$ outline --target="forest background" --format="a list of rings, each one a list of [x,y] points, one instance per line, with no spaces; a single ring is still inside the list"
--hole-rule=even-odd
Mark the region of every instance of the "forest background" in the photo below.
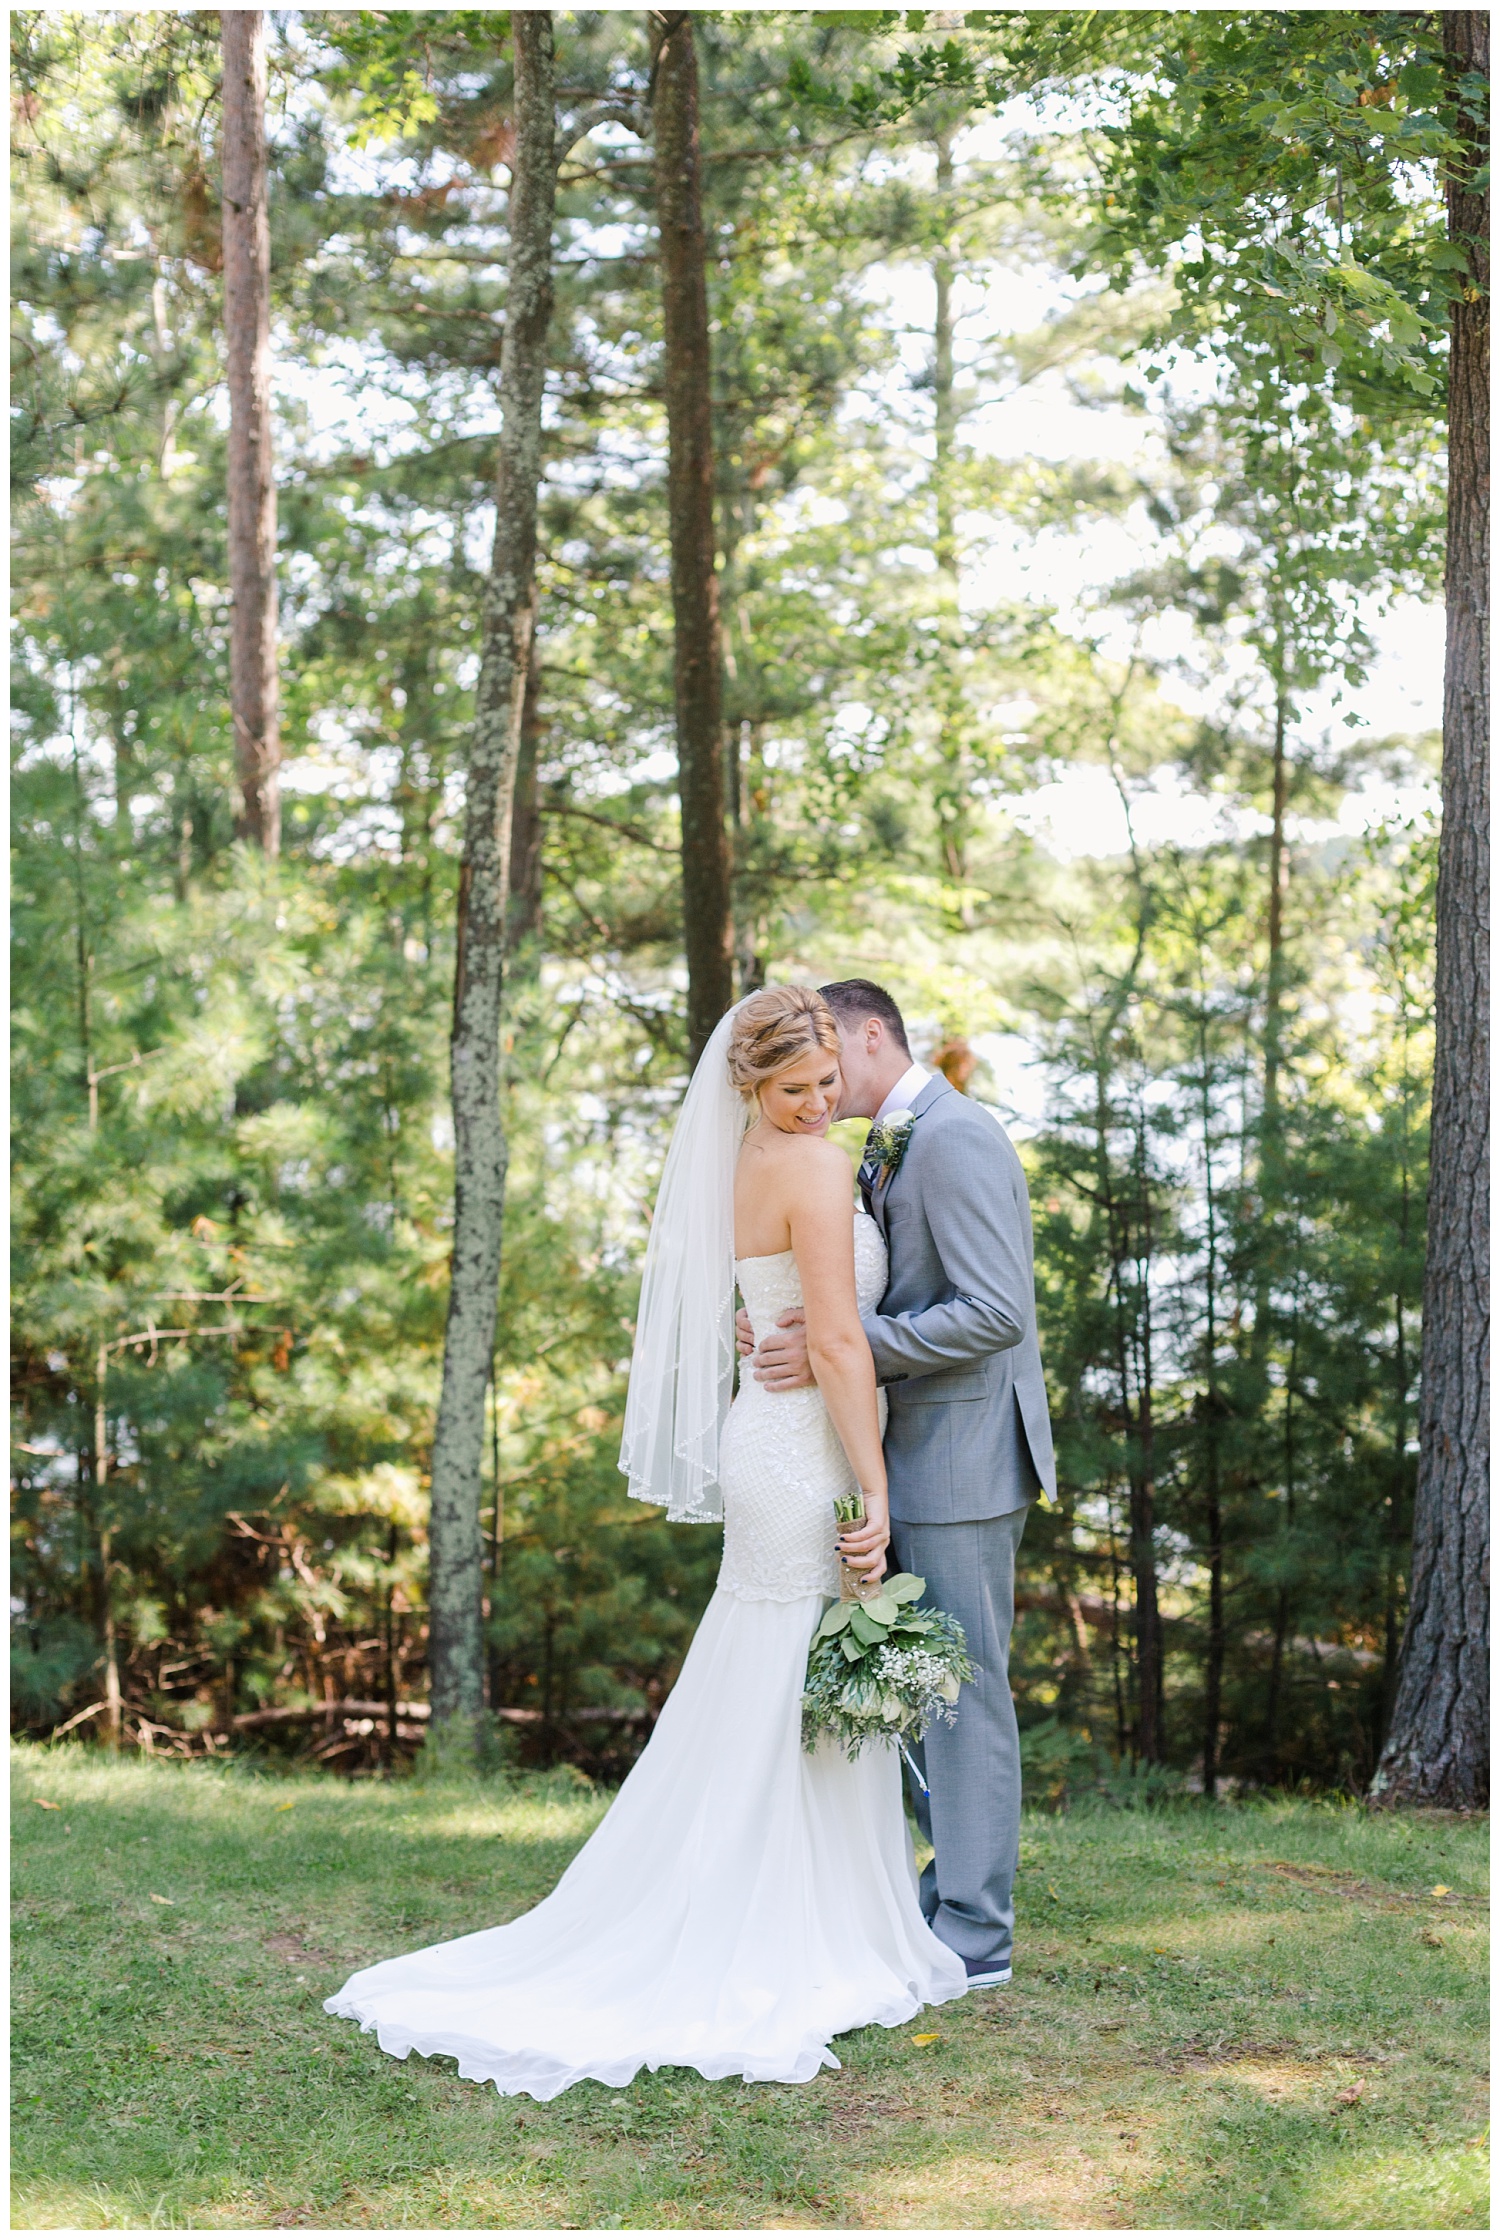
[[[1367,1786],[1390,1722],[1413,1539],[1437,838],[1434,735],[1366,718],[1386,615],[1442,585],[1445,237],[1432,122],[1443,78],[1430,19],[1386,14],[1076,17],[764,12],[697,14],[735,987],[866,974],[893,988],[923,1053],[1017,1126],[1036,1211],[1038,1302],[1061,1474],[1024,1543],[1013,1673],[1033,1797],[1085,1782]],[[447,1059],[463,797],[490,536],[515,124],[503,13],[277,14],[268,106],[283,751],[279,856],[239,838],[229,703],[218,22],[209,13],[15,13],[18,548],[15,1708],[21,1723],[186,1755],[258,1747],[364,1772],[408,1758],[424,1736],[428,1489],[453,1226]],[[640,1246],[688,1055],[662,356],[644,16],[583,10],[556,19],[573,139],[559,172],[534,661],[512,831],[503,1100],[510,1148],[499,1325],[485,1427],[486,1689],[504,1751],[618,1774],[649,1729],[713,1583],[718,1539],[629,1509],[615,1464]],[[1225,317],[1225,290],[1273,307],[1308,238],[1276,239],[1249,281],[1227,276],[1162,182],[1243,157],[1212,105],[1238,87],[1247,128],[1295,150],[1383,146],[1381,164],[1312,163],[1325,278],[1302,328]],[[1068,827],[1105,788],[1119,821],[1101,844]]]

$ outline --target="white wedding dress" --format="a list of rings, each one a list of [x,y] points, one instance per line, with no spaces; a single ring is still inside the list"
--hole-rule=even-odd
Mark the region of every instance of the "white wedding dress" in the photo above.
[[[547,1898],[520,1919],[354,1973],[326,2010],[361,2023],[388,2053],[455,2056],[461,2076],[547,2101],[585,2077],[622,2087],[643,2067],[689,2066],[707,2077],[797,2083],[838,2065],[829,2041],[864,2024],[897,2025],[966,1989],[965,1965],[929,1929],[921,1913],[895,1747],[872,1744],[852,1763],[827,1741],[809,1755],[800,1742],[800,1700],[811,1633],[837,1586],[833,1498],[855,1482],[817,1389],[774,1395],[748,1377],[727,1417],[720,1463],[726,1538],[717,1586],[649,1743],[599,1827]],[[794,1256],[789,1252],[736,1262],[736,1276],[758,1338],[802,1298]],[[856,1281],[861,1308],[874,1306],[886,1286],[886,1246],[873,1219],[855,1211]]]

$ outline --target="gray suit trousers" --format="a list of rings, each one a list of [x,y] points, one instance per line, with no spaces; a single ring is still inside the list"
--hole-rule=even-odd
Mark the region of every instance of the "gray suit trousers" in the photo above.
[[[914,1753],[932,1792],[929,1799],[907,1775],[918,1822],[936,1854],[921,1876],[920,1903],[936,1935],[975,1970],[1011,1964],[1014,1922],[1013,1887],[1018,1862],[1021,1810],[1021,1773],[1018,1730],[1007,1670],[1013,1618],[1016,1557],[1029,1509],[971,1522],[928,1524],[892,1519],[892,1547],[898,1568],[926,1579],[926,1600],[949,1611],[961,1621],[979,1678],[962,1688],[954,1726],[936,1720]]]

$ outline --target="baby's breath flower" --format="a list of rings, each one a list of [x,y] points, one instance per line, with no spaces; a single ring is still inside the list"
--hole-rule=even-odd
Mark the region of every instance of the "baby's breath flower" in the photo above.
[[[961,1625],[949,1613],[929,1608],[903,1611],[884,1638],[864,1645],[855,1661],[846,1656],[840,1635],[814,1637],[802,1707],[804,1745],[811,1750],[825,1734],[837,1739],[851,1758],[872,1738],[918,1738],[937,1717],[952,1725],[962,1683],[975,1677]]]

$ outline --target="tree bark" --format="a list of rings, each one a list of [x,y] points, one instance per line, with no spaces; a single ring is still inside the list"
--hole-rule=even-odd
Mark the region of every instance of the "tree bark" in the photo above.
[[[689,1057],[693,1063],[733,999],[731,859],[726,823],[718,580],[715,563],[711,372],[701,191],[697,63],[691,14],[669,10],[650,15],[655,57],[653,115],[664,329],[664,378],[669,440],[668,485],[685,950],[688,976]]]
[[[103,1737],[108,1748],[119,1750],[122,1733],[122,1698],[119,1675],[117,1631],[114,1616],[111,1554],[112,1536],[109,1526],[100,1524],[100,1585],[105,1681]],[[106,1403],[107,1345],[101,1340],[97,1354],[94,1447],[94,1477],[102,1517],[108,1466],[108,1423]]]
[[[1106,1048],[1101,1046],[1096,1063],[1095,1145],[1098,1201],[1107,1221],[1120,1423],[1124,1434],[1127,1558],[1134,1590],[1135,1720],[1129,1736],[1135,1759],[1151,1765],[1163,1758],[1162,1723],[1163,1663],[1154,1528],[1154,1431],[1150,1283],[1152,1248],[1151,1205],[1142,1131],[1136,1130],[1136,1191],[1122,1204],[1110,1159],[1110,1106],[1105,1074]],[[1128,1731],[1116,1664],[1117,1728],[1122,1752]],[[1114,1578],[1116,1651],[1118,1657],[1118,1576]],[[1135,1363],[1136,1405],[1131,1409],[1132,1355]],[[1111,1525],[1111,1565],[1116,1564],[1114,1531]],[[1133,1259],[1136,1272],[1133,1286],[1126,1269]]]
[[[972,924],[972,910],[967,900],[969,823],[973,775],[968,747],[961,660],[960,566],[954,485],[958,420],[956,400],[952,293],[955,274],[949,234],[954,185],[953,146],[957,125],[949,125],[937,133],[935,178],[942,233],[932,264],[935,302],[933,340],[935,562],[938,578],[940,656],[936,687],[939,726],[937,782],[934,789],[943,873],[955,888],[955,913],[961,925]]]
[[[547,10],[514,10],[516,145],[509,212],[510,266],[501,370],[502,429],[499,441],[495,537],[483,616],[481,665],[467,781],[465,835],[460,875],[451,1064],[455,1149],[454,1243],[441,1393],[433,1448],[430,1535],[430,1662],[435,1740],[443,1747],[446,1732],[461,1749],[481,1740],[484,1691],[480,1499],[486,1392],[492,1361],[502,1240],[506,1152],[500,1097],[500,1041],[512,803],[533,637],[542,401],[553,294],[552,241],[557,175],[552,14]]]
[[[1449,375],[1449,472],[1442,820],[1437,895],[1434,1074],[1422,1343],[1420,1429],[1410,1594],[1395,1705],[1372,1792],[1385,1801],[1474,1808],[1488,1802],[1488,1352],[1488,666],[1489,313],[1488,194],[1473,183],[1488,162],[1484,124],[1465,117],[1466,156],[1447,185],[1448,235],[1469,252],[1470,270],[1453,310]],[[1454,81],[1470,72],[1489,78],[1489,26],[1485,12],[1453,10],[1441,13],[1444,47]]]
[[[388,1528],[387,1553],[388,1575],[385,1595],[384,1632],[386,1699],[386,1762],[389,1769],[395,1769],[399,1722],[398,1699],[397,1616],[395,1606],[395,1567],[399,1543],[397,1526],[393,1521]]]
[[[1129,1518],[1131,1565],[1135,1583],[1138,1699],[1137,1710],[1137,1746],[1141,1761],[1148,1765],[1165,1762],[1164,1711],[1164,1659],[1155,1546],[1155,1485],[1153,1319],[1150,1283],[1154,1245],[1151,1187],[1147,1169],[1143,1118],[1137,1134],[1138,1189],[1136,1258],[1139,1305],[1136,1337],[1138,1371],[1136,1439],[1137,1455],[1129,1473]]]
[[[527,674],[511,823],[508,881],[507,938],[513,973],[519,970],[534,978],[536,967],[535,946],[541,930],[543,896],[541,842],[542,833],[537,770],[542,725],[540,710],[540,667],[538,650],[533,640]]]
[[[1278,638],[1276,692],[1272,764],[1272,821],[1267,906],[1267,943],[1268,947],[1264,1073],[1263,1166],[1270,1165],[1268,1196],[1276,1196],[1280,1188],[1280,1089],[1283,1013],[1286,971],[1285,944],[1285,908],[1289,876],[1289,866],[1286,833],[1290,776],[1287,751],[1290,702],[1284,679],[1284,651]]]
[[[270,393],[270,260],[265,123],[266,82],[266,15],[259,11],[225,9],[221,16],[223,80],[222,201],[224,312],[230,415],[228,458],[228,529],[231,596],[230,701],[241,803],[236,830],[270,857],[278,854],[280,837],[276,553],[277,518]]]
[[[1226,1644],[1224,1608],[1224,1542],[1220,1440],[1222,1406],[1218,1383],[1218,1205],[1213,1159],[1213,1105],[1206,1007],[1200,949],[1198,1036],[1200,1106],[1206,1223],[1204,1334],[1205,1387],[1202,1403],[1206,1441],[1205,1474],[1205,1552],[1209,1576],[1209,1608],[1204,1667],[1202,1794],[1211,1801],[1217,1794],[1223,1674]]]

